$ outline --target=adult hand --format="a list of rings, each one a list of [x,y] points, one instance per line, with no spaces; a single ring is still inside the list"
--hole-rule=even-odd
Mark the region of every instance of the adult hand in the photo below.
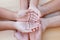
[[[34,32],[39,29],[39,26],[40,24],[36,22],[37,23],[33,23],[23,22],[15,22],[14,25],[16,29],[17,30],[23,33],[29,33]]]
[[[19,17],[17,21],[22,22],[26,22],[26,23],[31,26],[28,26],[28,28],[32,28],[33,32],[34,31],[38,30],[36,29],[40,27],[36,24],[38,20],[38,23],[40,23],[39,20],[40,19],[39,16],[40,15],[38,15],[34,12],[30,10],[24,10],[20,11],[19,15],[20,15],[20,19]],[[37,25],[35,26],[32,25]],[[21,13],[22,14],[20,14],[20,13]],[[27,23],[27,22],[28,22],[29,23]]]
[[[30,15],[31,13],[31,18],[30,16],[32,22],[33,19],[33,21],[37,21],[40,20],[41,14],[37,7],[33,6],[31,6],[32,7],[29,7],[30,12],[31,11]]]
[[[29,13],[28,15],[29,10],[21,10],[17,13],[16,17],[17,15],[17,21],[22,22],[28,22],[30,15]]]

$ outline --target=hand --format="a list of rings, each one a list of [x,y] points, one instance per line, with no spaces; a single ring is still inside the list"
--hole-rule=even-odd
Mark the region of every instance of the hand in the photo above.
[[[20,10],[17,15],[17,20],[20,21],[32,21],[33,19],[33,21],[40,19],[41,14],[39,10],[35,7],[31,7],[27,10]],[[36,20],[34,20],[34,19],[35,19]]]
[[[30,14],[28,14],[29,10],[20,10],[17,15],[17,21],[22,22],[27,22],[29,19]]]
[[[37,7],[33,6],[29,7],[29,11],[30,10],[34,12],[39,16],[41,16],[41,14]]]
[[[15,22],[14,25],[17,30],[23,33],[29,33],[34,32],[39,29],[39,26],[42,26],[40,24],[36,22],[37,23],[33,23],[23,22]]]
[[[29,22],[33,22],[31,23],[35,22],[33,23],[38,22],[40,21],[40,17],[34,12],[32,11],[28,14],[30,14]]]
[[[32,7],[29,7],[30,12],[31,11],[30,15],[31,13],[31,18],[30,16],[31,19],[29,20],[33,21],[31,20],[35,21],[39,21],[41,16],[41,15],[40,11],[34,6],[30,6]]]
[[[32,24],[30,23],[30,25],[31,27],[30,28],[32,30],[32,32],[34,32],[35,33],[35,29],[36,31],[40,30],[40,33],[42,28],[41,28],[41,25],[37,23],[32,23]],[[25,33],[22,33],[22,34],[18,31],[15,33],[15,37],[19,40],[25,37],[23,35],[25,35],[26,38],[26,35],[25,35],[26,32]],[[40,25],[40,26],[37,26],[37,25]],[[39,32],[38,35],[40,35]],[[38,27],[40,27],[38,28]],[[28,35],[27,36],[28,37]],[[34,25],[33,24],[34,24]],[[40,29],[39,28],[40,28]],[[38,30],[37,29],[38,29]],[[29,32],[30,33],[30,32]],[[32,36],[33,36],[33,35]]]
[[[33,32],[31,31],[33,30],[29,29],[29,25],[28,22],[15,22],[14,25],[17,31],[18,30],[20,32],[24,33],[28,33]]]

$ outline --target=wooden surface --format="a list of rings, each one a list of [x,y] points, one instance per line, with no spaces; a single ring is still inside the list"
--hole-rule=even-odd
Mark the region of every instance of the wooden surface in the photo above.
[[[43,40],[60,40],[60,28],[55,28],[51,29],[47,29],[43,34]],[[18,11],[19,9],[19,0],[0,0],[0,7],[3,7],[13,11]],[[5,30],[7,31],[0,31],[0,40],[17,40],[14,36],[14,31],[10,30],[12,31]],[[47,2],[49,0],[45,1]],[[43,1],[44,1],[45,0],[43,0]],[[43,4],[43,3],[42,2],[42,4]],[[47,15],[47,17],[48,17],[48,16]]]
[[[44,32],[43,36],[43,40],[60,40],[60,28],[51,28],[53,29],[48,29]]]
[[[15,32],[11,30],[8,30],[4,31],[0,31],[0,40],[17,40],[15,36],[14,35]]]

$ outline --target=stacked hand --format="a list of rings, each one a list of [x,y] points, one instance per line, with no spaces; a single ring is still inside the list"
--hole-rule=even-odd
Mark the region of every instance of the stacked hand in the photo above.
[[[19,19],[16,20],[20,22],[16,22],[15,26],[16,25],[17,25],[16,28],[21,32],[26,33],[33,32],[39,29],[40,24],[39,19],[40,21],[40,12],[36,7],[32,7],[27,10],[22,10],[17,14],[17,18]],[[18,27],[18,25],[19,25],[19,26]]]

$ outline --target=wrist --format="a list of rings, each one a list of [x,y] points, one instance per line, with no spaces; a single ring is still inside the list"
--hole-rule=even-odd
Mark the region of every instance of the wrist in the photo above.
[[[43,17],[48,14],[48,10],[46,8],[42,7],[38,7],[38,9],[39,9],[41,13],[41,17]]]
[[[16,21],[18,19],[17,14],[17,12],[15,12],[11,17],[12,20]]]
[[[41,21],[41,23],[43,31],[45,31],[46,27],[47,29],[48,24],[47,20],[44,18],[42,18]]]
[[[6,24],[4,24],[6,28],[6,29],[11,30],[16,30],[16,28],[14,26],[14,22],[12,21],[8,22],[10,21],[4,22]]]
[[[14,22],[14,24],[13,25],[16,30],[17,30],[19,26],[19,22]]]
[[[17,17],[14,19],[19,20],[17,19],[21,20],[21,18],[22,18],[26,15],[27,15],[28,10],[19,10],[16,14],[15,16]]]
[[[14,25],[15,29],[21,32],[24,32],[27,26],[25,22],[15,22]]]
[[[29,8],[30,9],[34,7],[38,8],[34,5],[30,5]]]
[[[30,9],[36,13],[39,14],[37,15],[41,17],[41,13],[39,9],[37,9],[39,8],[35,6],[32,6],[28,8]]]

